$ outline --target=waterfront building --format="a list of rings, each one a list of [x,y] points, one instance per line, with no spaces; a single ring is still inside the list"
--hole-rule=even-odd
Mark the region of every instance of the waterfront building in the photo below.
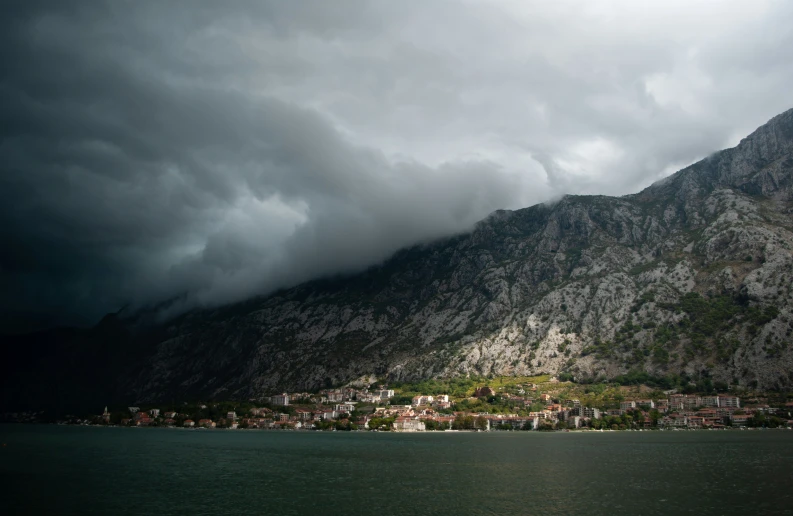
[[[425,431],[425,423],[420,420],[416,417],[409,417],[403,416],[395,419],[393,426],[394,431],[401,432],[410,432]]]

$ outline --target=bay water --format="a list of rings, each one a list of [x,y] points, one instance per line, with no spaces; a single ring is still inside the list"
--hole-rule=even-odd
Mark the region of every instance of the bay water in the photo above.
[[[28,425],[0,425],[0,510],[1,514],[236,515],[374,514],[509,515],[719,514],[793,514],[793,431],[600,432],[580,433],[501,432],[483,433],[428,432],[415,434],[214,430],[146,429]]]

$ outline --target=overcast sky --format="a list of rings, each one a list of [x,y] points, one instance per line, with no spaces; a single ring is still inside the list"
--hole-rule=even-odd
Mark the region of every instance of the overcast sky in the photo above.
[[[773,116],[793,106],[793,1],[515,2],[177,1],[52,1],[0,6],[0,292],[1,326],[93,322],[105,312],[181,296],[187,307],[231,302],[324,275],[354,271],[381,261],[402,247],[464,230],[496,209],[525,207],[565,193],[627,194],[721,148],[729,147]]]

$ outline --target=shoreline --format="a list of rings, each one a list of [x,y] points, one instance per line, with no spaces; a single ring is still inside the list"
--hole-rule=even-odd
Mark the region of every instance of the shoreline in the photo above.
[[[744,427],[715,429],[711,428],[670,428],[614,430],[610,429],[597,429],[533,430],[465,430],[398,431],[366,430],[327,430],[305,429],[276,429],[254,428],[239,429],[225,428],[208,428],[200,427],[196,428],[171,426],[144,426],[98,425],[70,424],[58,423],[0,422],[0,427],[7,426],[37,426],[79,428],[94,428],[144,430],[161,430],[215,432],[298,433],[302,434],[319,433],[326,434],[330,433],[349,434],[397,434],[401,435],[410,434],[565,434],[569,433],[582,434],[641,433],[703,432],[731,432],[754,431],[792,431],[792,427],[779,427],[775,428],[763,427]]]

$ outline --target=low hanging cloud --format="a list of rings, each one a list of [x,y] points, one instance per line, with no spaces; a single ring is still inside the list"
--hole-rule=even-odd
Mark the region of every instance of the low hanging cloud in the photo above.
[[[664,3],[640,13],[628,4],[598,3],[593,7],[525,3],[436,2],[406,7],[390,2],[195,2],[37,2],[0,8],[0,229],[0,308],[5,328],[93,322],[105,312],[180,297],[182,309],[233,302],[326,275],[356,271],[380,262],[400,248],[466,230],[495,209],[523,207],[563,193],[628,194],[728,144],[790,105],[792,31],[784,22],[793,10],[787,2],[721,3],[719,14],[685,4]]]

